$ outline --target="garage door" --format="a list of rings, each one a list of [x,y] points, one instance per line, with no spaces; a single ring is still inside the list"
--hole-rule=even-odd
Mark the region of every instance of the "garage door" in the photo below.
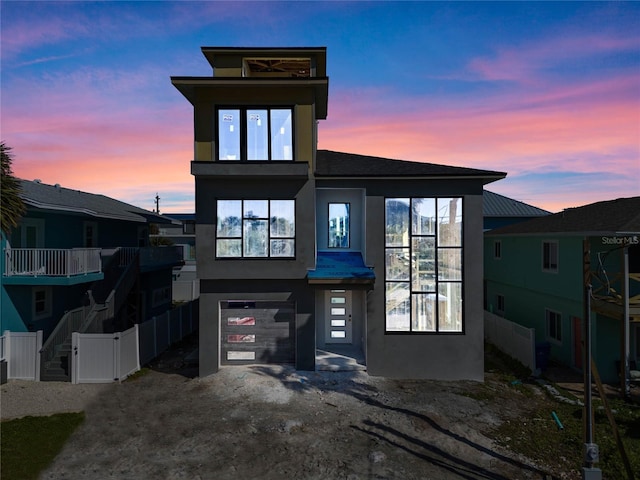
[[[295,363],[295,303],[291,302],[263,301],[222,301],[221,306],[221,363],[225,365],[262,363],[263,364]]]

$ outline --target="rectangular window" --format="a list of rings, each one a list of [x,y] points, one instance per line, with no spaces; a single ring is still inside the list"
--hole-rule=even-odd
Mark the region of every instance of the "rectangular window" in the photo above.
[[[350,203],[329,203],[329,221],[328,230],[329,234],[328,245],[329,248],[349,248],[350,244]]]
[[[503,315],[505,311],[505,299],[503,295],[498,294],[497,296],[496,294],[496,313],[499,315]]]
[[[558,242],[554,241],[543,241],[543,271],[556,272],[558,271]]]
[[[52,304],[51,291],[50,287],[37,287],[33,289],[32,297],[33,303],[33,316],[34,320],[42,319],[51,316],[52,312]]]
[[[385,254],[386,332],[463,332],[462,303],[463,267],[462,224],[463,220],[462,197],[448,198],[387,198],[385,204]]]
[[[295,200],[217,200],[216,258],[295,258]]]
[[[92,248],[97,246],[97,232],[98,226],[96,222],[84,222],[83,226],[84,232],[84,240],[83,245],[87,248]]]
[[[218,143],[217,160],[222,161],[293,161],[293,108],[274,108],[262,107],[260,108],[226,108],[218,110],[217,121],[217,139]]]
[[[164,288],[154,289],[152,293],[152,306],[155,307],[165,304],[171,303],[171,287],[162,287]]]
[[[495,241],[494,242],[494,259],[501,259],[501,241],[499,240]]]
[[[546,309],[545,312],[547,328],[547,339],[560,343],[562,342],[562,329],[561,314],[552,310]]]

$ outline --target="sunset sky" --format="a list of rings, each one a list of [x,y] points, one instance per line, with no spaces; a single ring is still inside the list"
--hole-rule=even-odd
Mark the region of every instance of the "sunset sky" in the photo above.
[[[554,212],[601,200],[640,195],[640,3],[634,2],[497,2],[136,2],[41,2],[1,1],[1,139],[14,150],[13,172],[17,177],[105,195],[152,211],[157,192],[162,213],[194,212],[194,180],[189,171],[193,153],[193,120],[191,104],[171,85],[170,76],[211,76],[211,69],[200,50],[200,46],[327,47],[327,69],[330,80],[328,117],[319,126],[319,149],[508,172],[507,179],[488,185],[487,189]]]

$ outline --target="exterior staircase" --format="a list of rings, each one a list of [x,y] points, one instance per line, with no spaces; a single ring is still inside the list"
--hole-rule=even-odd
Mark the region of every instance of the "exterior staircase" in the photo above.
[[[41,364],[40,377],[41,381],[56,381],[71,382],[72,333],[76,332],[85,333],[104,333],[113,330],[112,326],[116,316],[123,306],[124,302],[135,285],[138,275],[138,254],[124,256],[118,249],[105,266],[105,279],[95,283],[87,293],[88,297],[88,305],[67,312],[47,339],[41,350]]]
[[[71,378],[70,371],[71,364],[70,360],[71,350],[72,348],[70,339],[58,346],[52,359],[44,364],[44,369],[41,369],[41,380],[46,381],[54,381],[69,382]]]

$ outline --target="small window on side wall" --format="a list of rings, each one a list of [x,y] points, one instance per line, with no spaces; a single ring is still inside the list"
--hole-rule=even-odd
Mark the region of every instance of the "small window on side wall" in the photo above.
[[[547,328],[547,339],[556,343],[562,343],[562,327],[561,314],[558,312],[552,310],[546,309],[545,312]]]
[[[542,254],[543,258],[543,263],[542,267],[543,271],[552,272],[557,272],[559,263],[559,250],[557,241],[543,241],[543,250]]]
[[[501,251],[502,249],[501,242],[500,240],[496,240],[495,242],[494,240],[494,259],[498,260],[502,258]]]
[[[33,318],[36,320],[42,319],[51,316],[52,310],[52,304],[51,291],[50,287],[37,287],[33,289]]]
[[[350,248],[350,203],[329,203],[329,213],[328,230],[329,234],[328,243],[329,248]]]

